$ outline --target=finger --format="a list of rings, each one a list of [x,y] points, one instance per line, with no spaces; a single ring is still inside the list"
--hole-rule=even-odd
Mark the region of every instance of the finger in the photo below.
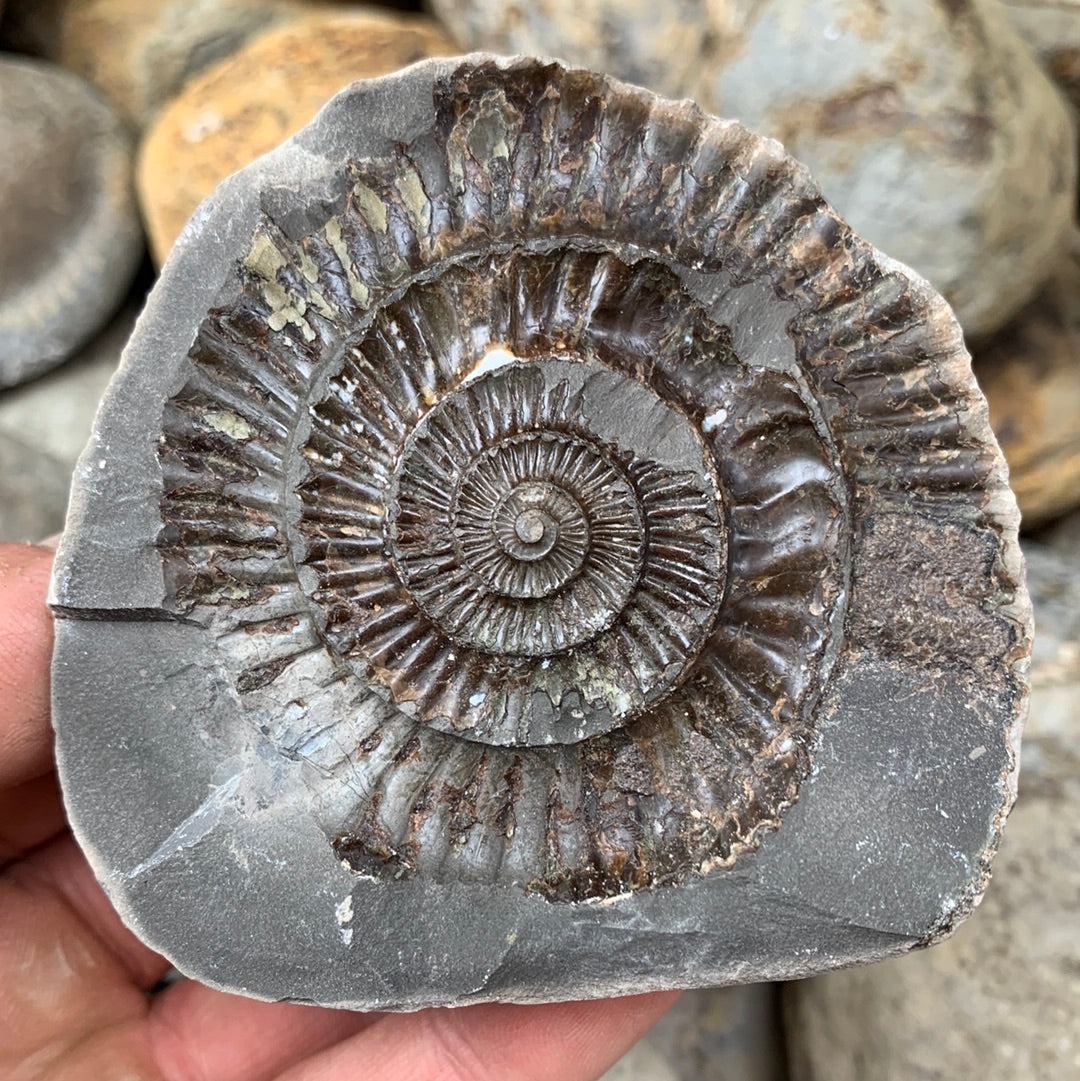
[[[39,546],[0,544],[0,790],[23,783],[46,772],[51,766],[51,732],[48,719],[49,669],[52,646],[52,623],[45,601],[53,553]]]
[[[148,1023],[151,1050],[163,1076],[168,1079],[227,1078],[231,1081],[272,1081],[282,1070],[346,1039],[375,1023],[379,1015],[367,1015],[294,1004],[260,1002],[213,990],[193,981],[182,981],[154,998]]]
[[[376,1017],[288,1004],[268,1004],[217,992],[192,981],[183,981],[153,998],[146,1029],[149,1052],[164,1079],[228,1078],[232,1081],[260,1081],[276,1077],[282,1069],[358,1032]],[[8,873],[24,892],[23,906],[32,911],[34,924],[44,912],[55,928],[55,934],[67,941],[77,942],[70,928],[80,924],[122,971],[123,980],[140,992],[139,1001],[146,1002],[142,993],[160,981],[170,964],[143,944],[124,925],[95,879],[86,860],[69,837],[36,852]],[[87,1015],[100,1022],[103,1018],[94,1013]]]
[[[594,1081],[627,1051],[678,998],[675,992],[598,1001],[537,1006],[483,1005],[385,1017],[370,1028],[282,1074],[279,1081],[409,1081]]]
[[[0,870],[12,860],[50,839],[65,828],[65,816],[56,774],[51,772],[0,792]]]
[[[146,946],[125,926],[95,877],[85,857],[70,835],[65,834],[9,868],[0,882],[8,880],[19,888],[22,901],[21,917],[28,923],[37,923],[39,916],[31,910],[35,904],[46,908],[57,921],[57,935],[64,935],[67,927],[75,927],[92,937],[141,993],[157,984],[170,966],[166,960]]]
[[[88,912],[76,894],[64,895],[46,878],[36,876],[30,866],[39,854],[15,864],[0,877],[0,1033],[0,1077],[12,1076],[3,1066],[17,1064],[30,1076],[61,1078],[72,1077],[72,1062],[81,1062],[87,1047],[103,1033],[122,1031],[141,1021],[147,1010],[145,992],[132,980],[130,970],[93,926],[101,917]],[[52,849],[58,850],[65,842],[54,842]]]

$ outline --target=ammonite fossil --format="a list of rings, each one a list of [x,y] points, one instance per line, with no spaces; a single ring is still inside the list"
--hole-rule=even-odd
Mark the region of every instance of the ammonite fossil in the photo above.
[[[253,994],[386,1008],[501,997],[524,1001],[797,974],[898,951],[946,933],[975,903],[1011,796],[1029,629],[1016,545],[1016,512],[954,318],[928,286],[854,236],[783,149],[694,107],[552,62],[475,57],[426,63],[346,91],[294,140],[226,183],[196,216],[164,270],[81,463],[52,599],[57,613],[56,714],[62,770],[77,833],[127,920],[189,973]]]

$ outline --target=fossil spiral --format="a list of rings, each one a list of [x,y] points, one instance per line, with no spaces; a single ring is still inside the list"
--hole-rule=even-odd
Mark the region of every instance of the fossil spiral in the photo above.
[[[948,309],[850,232],[782,148],[692,108],[557,63],[483,61],[446,68],[435,80],[430,124],[404,142],[388,131],[377,151],[351,157],[326,181],[262,189],[259,216],[213,305],[200,316],[180,378],[168,393],[155,453],[161,486],[155,549],[163,564],[170,616],[209,631],[235,716],[304,773],[311,813],[337,858],[362,879],[501,885],[553,903],[600,900],[718,873],[782,829],[814,762],[821,699],[854,625],[899,656],[922,648],[910,625],[852,612],[853,568],[899,536],[891,527],[915,506],[930,522],[964,519],[981,539],[995,536],[985,497],[1003,487],[991,443],[957,423],[974,389]],[[959,683],[981,677],[963,660]]]

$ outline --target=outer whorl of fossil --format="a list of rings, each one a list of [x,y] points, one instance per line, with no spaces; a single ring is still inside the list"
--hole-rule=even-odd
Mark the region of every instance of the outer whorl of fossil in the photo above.
[[[223,821],[263,838],[246,856],[223,856],[249,897],[266,864],[272,913],[331,897],[345,947],[363,910],[365,950],[378,955],[381,920],[424,937],[448,920],[457,935],[497,935],[499,943],[451,963],[470,996],[608,993],[622,986],[588,912],[626,921],[612,942],[648,941],[634,967],[664,965],[682,927],[704,928],[706,955],[670,964],[697,979],[734,978],[708,944],[737,941],[757,979],[770,970],[760,928],[788,926],[787,896],[837,917],[848,959],[931,936],[972,903],[1008,792],[1027,632],[1015,551],[1015,513],[955,322],[939,298],[850,233],[781,148],[695,110],[557,63],[481,60],[436,62],[347,93],[294,142],[224,187],[182,242],[132,349],[150,359],[179,348],[165,369],[153,359],[114,390],[110,416],[147,418],[142,436],[106,419],[85,459],[84,503],[118,470],[110,509],[144,545],[123,572],[106,569],[125,542],[79,534],[58,571],[60,741],[69,777],[100,757],[64,719],[63,697],[96,653],[74,629],[91,614],[96,642],[142,621],[154,659],[138,670],[171,704],[129,708],[123,740],[154,743],[159,786],[180,786],[181,821],[141,826],[157,840],[133,845],[117,896],[218,851]],[[378,990],[348,961],[365,993],[330,991],[337,947],[322,946],[288,993],[354,1004],[448,1001],[447,974],[405,972],[402,951],[371,964],[391,982]],[[546,977],[547,938],[566,930],[600,977]],[[519,941],[532,960],[465,974]],[[929,793],[930,759],[969,778]],[[876,877],[900,860],[915,891],[899,892]],[[213,964],[250,965],[218,936]],[[286,822],[293,837],[277,858],[268,846]],[[902,836],[903,855],[866,854]],[[283,986],[256,972],[243,987]]]

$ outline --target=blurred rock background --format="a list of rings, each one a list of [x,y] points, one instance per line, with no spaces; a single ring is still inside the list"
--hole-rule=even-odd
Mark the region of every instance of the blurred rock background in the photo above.
[[[792,984],[690,992],[640,1046],[609,1073],[607,1081],[941,1081],[970,1077],[1016,1081],[1074,1081],[1080,1077],[1080,761],[1075,750],[1080,738],[1080,234],[1076,231],[1077,109],[1080,104],[1080,0],[591,0],[438,0],[365,4],[331,0],[0,0],[0,540],[36,540],[62,529],[69,476],[153,276],[191,212],[219,180],[299,129],[340,87],[423,58],[474,49],[554,55],[684,97],[780,139],[811,168],[829,200],[869,239],[928,278],[955,305],[1021,507],[1037,623],[1032,706],[1019,796],[986,901],[952,940],[919,955]]]

